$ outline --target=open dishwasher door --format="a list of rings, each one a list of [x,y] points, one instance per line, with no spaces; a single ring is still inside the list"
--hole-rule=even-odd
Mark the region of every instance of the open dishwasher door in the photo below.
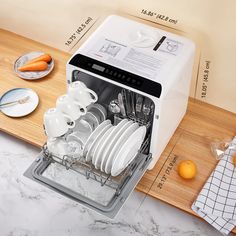
[[[23,175],[37,182],[42,184],[59,193],[78,202],[83,205],[96,211],[110,218],[114,218],[124,204],[126,200],[137,184],[145,172],[151,160],[151,154],[146,155],[139,152],[136,157],[120,175],[116,177],[103,173],[90,165],[82,161],[73,161],[66,157],[61,159],[50,154],[45,146],[40,154]],[[145,148],[145,141],[142,147]]]

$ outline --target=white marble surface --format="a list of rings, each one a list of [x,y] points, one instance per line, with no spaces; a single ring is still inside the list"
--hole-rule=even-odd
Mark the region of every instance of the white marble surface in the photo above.
[[[208,224],[177,209],[150,197],[145,198],[144,194],[134,191],[116,218],[111,220],[83,207],[77,203],[62,196],[52,191],[47,188],[32,181],[23,176],[24,172],[33,161],[37,154],[40,150],[1,132],[0,135],[0,236],[100,236],[124,236],[128,235],[137,236],[150,236],[154,235],[163,236],[190,236],[205,235],[214,236],[221,235]]]

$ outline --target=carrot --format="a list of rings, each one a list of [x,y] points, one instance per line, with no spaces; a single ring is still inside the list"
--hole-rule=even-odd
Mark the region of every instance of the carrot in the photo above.
[[[20,67],[18,67],[18,70],[23,72],[26,71],[42,71],[47,69],[48,67],[48,66],[47,62],[43,61],[37,61],[37,62],[29,64],[26,64]]]
[[[40,56],[28,61],[25,65],[26,65],[40,61],[44,61],[48,63],[49,62],[53,59],[52,58],[49,54],[44,54]]]

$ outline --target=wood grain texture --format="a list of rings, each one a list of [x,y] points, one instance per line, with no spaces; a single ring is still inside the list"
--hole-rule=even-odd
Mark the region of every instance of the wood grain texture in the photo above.
[[[40,147],[46,139],[42,127],[42,123],[43,113],[49,108],[55,106],[55,101],[58,96],[64,94],[66,91],[65,66],[70,54],[65,53],[20,36],[0,29],[0,95],[10,89],[18,87],[29,87],[36,91],[40,99],[40,103],[35,112],[25,117],[19,118],[10,118],[0,113],[0,128],[1,130],[20,138],[32,144]],[[55,67],[51,74],[44,78],[38,80],[32,81],[23,80],[14,73],[13,66],[16,59],[20,56],[31,51],[43,51],[50,54],[55,59]]]
[[[191,99],[189,101],[187,113],[165,149],[161,157],[154,168],[146,173],[136,188],[145,193],[190,213],[194,214],[191,210],[191,206],[198,193],[217,163],[210,150],[210,143],[217,140],[230,139],[236,134],[236,115],[219,108],[204,103]],[[55,102],[58,96],[66,92],[65,64],[71,55],[14,34],[0,29],[0,95],[10,89],[17,87],[27,87],[31,88],[37,92],[40,98],[40,104],[34,113],[28,116],[21,118],[10,118],[0,113],[0,130],[8,133],[36,146],[41,147],[44,143],[46,139],[43,129],[42,121],[44,112],[49,108],[55,106]],[[55,59],[55,69],[50,75],[43,79],[35,81],[29,81],[23,80],[16,76],[13,70],[14,61],[23,54],[37,50],[47,52]],[[176,172],[178,162],[183,159],[190,159],[197,163],[198,175],[194,180],[187,181],[180,178]]]

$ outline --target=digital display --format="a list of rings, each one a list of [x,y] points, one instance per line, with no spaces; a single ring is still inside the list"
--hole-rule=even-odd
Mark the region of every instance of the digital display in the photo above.
[[[99,66],[101,65],[94,64],[93,63],[92,68],[99,71],[104,72],[105,68],[106,67]]]

